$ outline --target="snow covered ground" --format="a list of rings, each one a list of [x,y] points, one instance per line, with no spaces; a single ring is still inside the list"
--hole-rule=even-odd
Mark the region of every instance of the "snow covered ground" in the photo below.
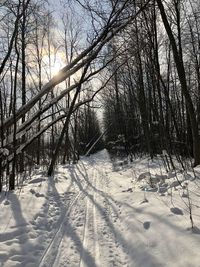
[[[196,169],[196,179],[193,172],[184,173],[179,171],[166,173],[160,160],[149,161],[147,158],[134,160],[130,165],[123,161],[112,163],[105,149],[93,156],[83,159],[76,165],[59,166],[53,178],[46,178],[43,171],[37,169],[34,175],[24,183],[23,187],[5,196],[5,192],[0,195],[0,266],[11,267],[23,266],[28,267],[57,267],[61,266],[100,267],[124,266],[137,267],[177,266],[184,267],[200,267],[200,181],[198,177],[200,169]],[[194,226],[192,231],[189,213],[190,207],[192,207]]]

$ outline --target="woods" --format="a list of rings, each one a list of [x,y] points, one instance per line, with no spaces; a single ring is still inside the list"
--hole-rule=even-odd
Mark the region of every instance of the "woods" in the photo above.
[[[116,153],[123,149],[124,153],[132,159],[133,155],[149,154],[151,158],[165,150],[170,155],[188,158],[193,157],[193,166],[200,165],[200,138],[199,134],[200,118],[200,6],[199,0],[191,1],[172,0],[168,1],[154,0],[123,0],[106,0],[101,3],[93,1],[61,1],[59,12],[47,1],[27,0],[5,0],[0,2],[0,90],[0,144],[0,192],[4,186],[11,191],[37,166],[45,166],[49,176],[53,174],[56,164],[70,162],[76,163],[80,155],[86,154],[95,143],[91,152],[106,147]]]

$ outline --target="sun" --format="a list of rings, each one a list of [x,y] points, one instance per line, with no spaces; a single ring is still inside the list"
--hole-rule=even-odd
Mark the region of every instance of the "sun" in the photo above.
[[[48,72],[49,76],[52,77],[56,75],[64,66],[66,64],[64,64],[62,55],[59,53],[55,54],[57,55],[53,55],[53,54],[49,56],[45,55],[43,59],[43,61],[46,67],[46,72]]]
[[[57,57],[53,59],[51,66],[51,73],[53,76],[57,74],[64,66],[64,64],[60,56],[58,55],[59,56],[55,56]]]

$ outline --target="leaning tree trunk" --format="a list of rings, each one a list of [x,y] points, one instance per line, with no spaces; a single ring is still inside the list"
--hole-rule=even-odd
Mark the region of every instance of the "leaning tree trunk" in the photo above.
[[[84,80],[86,74],[91,62],[88,62],[83,71],[83,73],[80,80],[72,101],[70,105],[62,131],[59,138],[54,152],[52,158],[48,171],[48,176],[51,176],[54,170],[54,168],[56,161],[57,160],[59,151],[65,134],[69,126],[71,116],[73,112],[76,101],[79,94],[81,90],[82,84]]]
[[[52,158],[48,171],[48,176],[51,176],[54,170],[54,167],[56,163],[56,161],[58,157],[59,150],[61,146],[64,136],[68,128],[70,121],[71,115],[72,115],[76,100],[78,96],[79,92],[79,87],[78,87],[76,92],[74,96],[67,115],[63,128],[58,141],[54,152]]]

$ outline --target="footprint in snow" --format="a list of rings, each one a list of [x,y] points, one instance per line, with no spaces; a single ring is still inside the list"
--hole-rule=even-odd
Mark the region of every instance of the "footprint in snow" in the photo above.
[[[10,204],[9,200],[5,200],[3,204],[6,205],[10,205]]]
[[[170,211],[175,214],[178,215],[183,215],[183,211],[179,208],[176,207],[172,208],[171,207]]]
[[[142,204],[150,202],[147,200],[149,199],[144,198],[145,199],[141,202],[139,203]]]
[[[37,198],[41,197],[45,197],[45,195],[38,192],[36,193],[35,194],[35,195]]]
[[[150,227],[151,222],[147,221],[143,223],[143,225],[144,229],[148,230]]]

